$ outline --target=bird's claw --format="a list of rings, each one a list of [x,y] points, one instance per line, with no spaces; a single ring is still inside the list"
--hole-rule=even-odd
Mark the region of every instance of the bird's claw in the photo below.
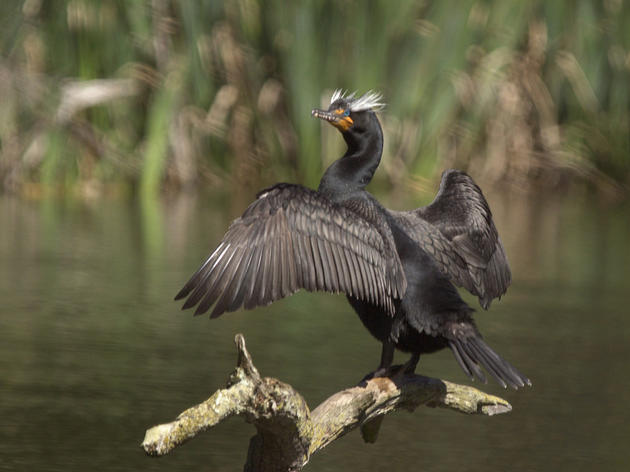
[[[408,368],[407,364],[400,364],[387,367],[380,367],[364,376],[358,384],[363,384],[374,378],[385,377],[391,378],[406,374]]]

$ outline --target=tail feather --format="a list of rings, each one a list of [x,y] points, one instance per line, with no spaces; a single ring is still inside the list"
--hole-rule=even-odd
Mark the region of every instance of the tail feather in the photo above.
[[[509,386],[515,389],[527,385],[531,386],[531,381],[508,362],[503,359],[479,337],[470,337],[465,339],[460,339],[449,341],[449,346],[453,352],[456,359],[461,367],[468,376],[473,380],[473,375],[485,384],[487,379],[481,370],[481,365],[501,385],[505,388]]]
[[[526,385],[531,385],[530,380],[508,362],[502,358],[481,339],[479,337],[473,341],[473,345],[477,346],[477,348],[487,360],[488,363],[493,365],[501,374],[502,378],[509,377],[513,383],[509,385],[514,388],[523,387]]]
[[[470,343],[469,345],[472,351],[475,353],[476,357],[488,371],[503,388],[507,388],[507,384],[503,377],[510,377],[510,380],[514,380],[509,374],[509,373],[501,369],[501,366],[497,364],[494,360],[489,357],[484,350],[480,348],[476,343]]]
[[[468,377],[472,379],[474,378],[473,374],[468,366],[466,362],[460,353],[460,351],[457,347],[453,345],[454,343],[455,342],[450,342],[449,344],[454,355],[457,361],[460,366],[464,371]]]
[[[483,383],[487,383],[487,380],[474,356],[470,352],[465,342],[455,341],[455,345],[469,372],[472,371],[477,378]],[[473,377],[471,374],[471,380]]]

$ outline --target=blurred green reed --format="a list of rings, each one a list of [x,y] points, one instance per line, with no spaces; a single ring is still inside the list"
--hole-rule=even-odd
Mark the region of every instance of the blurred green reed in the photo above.
[[[73,0],[67,1],[21,0],[0,4],[0,180],[3,190],[19,193],[63,192],[76,189],[99,192],[108,186],[154,195],[163,188],[214,187],[236,183],[259,186],[285,178],[315,185],[324,167],[344,150],[338,135],[310,116],[311,108],[324,105],[335,88],[382,91],[389,106],[382,114],[387,142],[380,182],[420,189],[446,166],[466,169],[478,178],[527,186],[586,181],[601,189],[623,189],[630,183],[630,28],[630,6],[620,0],[529,1],[511,0],[481,1],[342,1],[270,0],[194,1],[156,0],[142,2]]]

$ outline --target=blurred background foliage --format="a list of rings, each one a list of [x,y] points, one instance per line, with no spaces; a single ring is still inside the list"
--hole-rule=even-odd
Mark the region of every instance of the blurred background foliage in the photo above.
[[[335,88],[382,91],[388,106],[381,114],[387,149],[371,190],[394,208],[419,206],[445,167],[463,168],[482,184],[510,260],[515,282],[505,298],[476,319],[492,346],[531,377],[535,388],[507,394],[515,409],[508,417],[484,421],[432,410],[388,417],[376,449],[367,450],[355,433],[314,458],[310,470],[488,470],[537,471],[628,470],[630,320],[627,307],[630,288],[630,200],[621,201],[630,187],[630,3],[619,0],[431,0],[225,0],[1,0],[0,9],[0,370],[2,377],[0,409],[0,470],[231,471],[241,467],[252,427],[235,420],[174,456],[149,462],[136,447],[146,427],[163,422],[216,389],[234,365],[233,335],[243,331],[260,370],[298,387],[311,406],[363,376],[378,361],[376,343],[357,323],[342,297],[302,293],[252,313],[236,313],[211,322],[178,317],[179,305],[169,301],[260,187],[282,180],[316,185],[323,169],[343,152],[344,143],[335,129],[311,117],[311,108],[325,106]],[[422,359],[422,374],[466,381],[449,352]]]
[[[325,105],[335,87],[363,92],[371,88],[382,91],[389,106],[382,113],[387,145],[378,183],[404,190],[427,188],[445,167],[459,167],[484,182],[510,183],[522,188],[557,187],[582,182],[606,194],[622,195],[630,182],[630,27],[630,5],[619,0],[529,1],[511,0],[421,1],[415,0],[385,1],[230,0],[226,1],[12,0],[0,2],[0,101],[0,184],[5,192],[34,196],[72,192],[90,196],[113,191],[154,195],[163,189],[230,188],[233,184],[259,186],[282,180],[294,180],[315,186],[324,167],[341,154],[343,143],[335,131],[309,116],[312,107]]]

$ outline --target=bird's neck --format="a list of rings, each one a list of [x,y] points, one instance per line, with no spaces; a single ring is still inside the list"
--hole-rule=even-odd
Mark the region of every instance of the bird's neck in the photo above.
[[[326,170],[320,182],[318,190],[333,199],[338,199],[364,189],[371,180],[380,162],[383,148],[383,133],[378,121],[374,116],[372,127],[366,129],[342,134],[348,146],[346,153]]]

